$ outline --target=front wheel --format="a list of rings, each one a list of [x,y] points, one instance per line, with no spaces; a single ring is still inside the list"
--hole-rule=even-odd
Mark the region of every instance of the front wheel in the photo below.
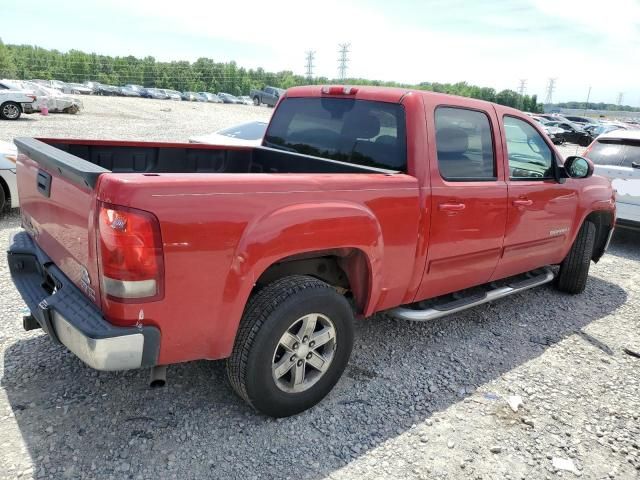
[[[300,413],[316,404],[326,396],[340,378],[349,360],[353,343],[353,312],[347,300],[328,284],[312,277],[297,275],[283,278],[271,283],[251,298],[244,313],[231,357],[227,361],[227,374],[230,382],[237,394],[258,411],[274,417],[284,417]]]
[[[582,293],[586,286],[591,259],[595,245],[596,229],[595,224],[585,220],[566,258],[561,263],[556,285],[559,290],[569,293],[574,294]]]
[[[16,120],[20,117],[22,112],[21,108],[19,104],[15,102],[8,101],[4,103],[0,106],[0,118],[8,120]]]
[[[260,106],[261,103],[259,98],[260,97],[256,96],[253,98],[253,102],[254,106]]]

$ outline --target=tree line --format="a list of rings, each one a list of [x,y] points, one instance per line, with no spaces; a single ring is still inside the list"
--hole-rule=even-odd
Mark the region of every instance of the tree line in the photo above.
[[[543,112],[543,106],[537,100],[537,95],[521,95],[511,89],[498,92],[492,88],[471,85],[466,82],[450,83],[437,83],[425,82],[415,85],[394,82],[352,78],[345,81],[322,77],[308,78],[290,71],[268,72],[261,68],[251,69],[240,67],[234,62],[217,62],[209,58],[200,58],[194,62],[182,61],[161,62],[150,56],[139,58],[133,56],[115,57],[73,50],[62,52],[29,45],[4,45],[0,39],[0,78],[31,79],[53,79],[78,83],[93,81],[113,85],[136,84],[151,87],[190,91],[226,92],[237,95],[247,95],[252,88],[262,88],[267,85],[285,89],[290,87],[311,84],[347,83],[354,85],[365,85],[388,86],[426,90],[480,99],[532,112]]]

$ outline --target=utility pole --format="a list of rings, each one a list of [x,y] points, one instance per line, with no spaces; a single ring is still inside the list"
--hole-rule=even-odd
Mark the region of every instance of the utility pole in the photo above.
[[[545,104],[551,104],[552,102],[553,92],[555,89],[555,85],[556,79],[554,78],[549,78],[547,86],[547,91],[545,100]]]
[[[624,93],[622,92],[621,91],[618,95],[617,100],[617,105],[621,106],[623,102]]]
[[[313,77],[313,73],[315,52],[314,50],[308,50],[306,53],[306,62],[305,66],[307,79],[311,81]]]
[[[526,92],[526,88],[527,80],[525,79],[521,79],[519,85],[518,91],[519,95],[524,96]]]
[[[351,44],[350,43],[338,44],[339,49],[338,68],[339,80],[346,80],[347,65],[349,60],[348,55]]]
[[[583,112],[583,116],[585,116],[587,111],[589,107],[590,93],[591,95],[592,86],[589,86],[586,100],[585,105],[584,111]]]

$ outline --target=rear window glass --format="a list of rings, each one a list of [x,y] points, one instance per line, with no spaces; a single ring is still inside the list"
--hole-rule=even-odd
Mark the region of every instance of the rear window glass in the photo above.
[[[632,163],[640,163],[640,142],[634,142],[632,141],[626,142],[611,140],[607,141],[597,141],[592,147],[586,156],[597,165],[614,166],[619,166],[632,167]]]
[[[265,146],[293,151],[304,154],[355,164],[399,171],[406,171],[406,149],[405,116],[403,107],[398,104],[360,100],[336,98],[289,98],[282,102],[273,118],[265,137]]]

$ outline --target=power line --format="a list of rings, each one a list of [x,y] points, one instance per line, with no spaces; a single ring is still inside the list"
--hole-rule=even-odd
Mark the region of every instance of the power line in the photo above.
[[[314,63],[313,63],[315,55],[315,51],[309,49],[306,53],[306,60],[305,69],[307,78],[310,80],[313,78],[313,73]]]
[[[555,86],[556,78],[549,78],[547,86],[546,93],[545,103],[547,104],[551,104],[552,102],[553,93],[555,89]]]
[[[524,96],[526,92],[526,89],[527,79],[521,79],[519,82],[519,86],[518,91],[519,95]]]
[[[340,80],[345,80],[346,76],[347,68],[349,60],[348,55],[351,44],[350,43],[338,44],[339,49],[338,68],[338,75]]]

